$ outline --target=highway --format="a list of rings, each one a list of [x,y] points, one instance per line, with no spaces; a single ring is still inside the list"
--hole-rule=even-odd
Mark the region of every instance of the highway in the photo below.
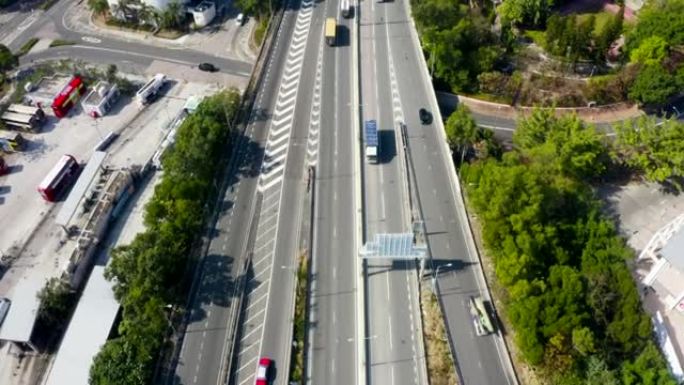
[[[457,205],[461,198],[452,189],[449,176],[453,167],[444,142],[443,127],[438,120],[439,115],[435,114],[435,124],[424,126],[419,123],[418,109],[423,107],[436,112],[437,107],[432,88],[417,40],[409,14],[408,5],[403,2],[386,3],[387,14],[386,21],[389,26],[394,63],[398,78],[403,79],[399,84],[399,92],[404,110],[412,156],[417,178],[417,190],[424,217],[427,239],[435,265],[453,263],[453,268],[441,268],[439,283],[446,312],[447,325],[456,351],[456,359],[464,384],[490,385],[502,385],[515,383],[508,369],[507,356],[503,350],[501,338],[495,335],[476,337],[466,305],[469,295],[486,295],[486,288],[482,282],[479,262],[476,252],[466,238],[470,237],[468,225],[464,222],[463,207]]]
[[[407,191],[405,167],[402,163],[401,143],[399,139],[398,123],[404,119],[398,85],[406,79],[396,76],[394,68],[392,38],[388,21],[389,7],[398,6],[394,3],[379,3],[372,1],[362,3],[360,13],[361,106],[363,121],[377,119],[381,147],[379,163],[375,165],[365,162],[364,184],[365,201],[366,239],[372,238],[375,234],[409,232],[411,228]],[[428,380],[424,376],[424,354],[422,350],[416,267],[414,262],[396,261],[368,261],[366,278],[369,356],[368,360],[369,383],[404,384],[426,384]]]
[[[355,199],[355,191],[358,186],[359,176],[355,169],[355,150],[359,144],[358,135],[351,123],[359,118],[354,115],[352,92],[357,92],[352,73],[355,69],[351,52],[357,48],[353,25],[355,19],[342,17],[338,0],[326,0],[325,5],[325,16],[338,19],[338,45],[334,47],[324,46],[320,60],[320,76],[322,87],[320,102],[320,122],[311,129],[319,134],[318,148],[312,147],[310,153],[318,155],[311,158],[311,164],[316,165],[316,204],[314,218],[314,239],[311,293],[311,329],[308,356],[310,364],[309,384],[348,385],[355,383],[358,345],[365,343],[358,339],[356,298],[358,285],[355,267],[357,263],[359,243],[357,232],[358,208]]]
[[[270,117],[263,164],[259,182],[260,205],[251,259],[251,268],[246,290],[231,379],[232,384],[241,385],[254,383],[259,357],[268,357],[274,361],[273,384],[287,385],[292,341],[296,261],[303,251],[300,247],[302,220],[304,198],[307,194],[307,151],[312,114],[313,97],[319,87],[315,81],[318,54],[322,39],[322,29],[325,3],[315,3],[311,0],[293,1],[288,4],[273,53],[279,59],[271,64],[266,70],[275,82],[268,92],[276,97],[274,107],[265,110],[264,114]]]
[[[275,95],[278,79],[267,74],[258,90],[250,121],[240,142],[234,161],[226,174],[225,191],[220,203],[207,254],[200,266],[199,276],[191,296],[187,323],[181,349],[172,383],[180,385],[203,384],[223,384],[228,373],[225,373],[231,336],[228,326],[236,308],[235,298],[239,295],[236,282],[242,271],[250,246],[248,242],[253,223],[258,219],[256,211],[258,200],[257,189],[258,177],[268,133],[269,121],[257,117],[257,112],[274,108],[276,100]],[[282,65],[285,53],[275,50],[265,65],[269,67]],[[284,18],[283,25],[286,29],[291,24],[291,18]]]
[[[262,236],[264,226],[268,226],[278,209],[268,205],[271,194],[258,193],[264,177],[260,172],[267,151],[273,151],[272,143],[274,126],[271,111],[276,111],[281,83],[281,72],[285,66],[291,36],[294,30],[297,11],[289,8],[285,13],[268,62],[264,63],[266,73],[256,96],[249,125],[238,152],[235,165],[228,173],[228,186],[222,201],[209,251],[201,267],[201,274],[191,298],[191,311],[173,383],[186,385],[197,384],[222,384],[227,375],[227,360],[232,340],[228,328],[233,311],[242,311],[233,300],[238,295],[235,284],[250,253],[254,252],[255,259],[261,256],[256,248],[267,249],[260,244],[274,242],[276,237],[269,229],[266,236]],[[248,307],[261,300],[255,297],[260,287],[255,285],[255,275],[263,273],[273,274],[271,279],[278,280],[274,288],[293,287],[292,270],[273,268],[273,261],[261,262],[253,259],[248,278]],[[289,346],[289,341],[282,342],[287,333],[271,338],[269,356],[276,359],[276,365]],[[280,246],[292,253],[277,253],[285,265],[294,263],[294,244],[286,244],[295,237],[285,229]],[[249,359],[241,374],[249,381],[253,382],[259,350],[248,352]],[[277,318],[288,320],[283,316],[292,300],[284,301],[276,297],[275,302],[282,304],[285,308],[269,309]],[[295,180],[294,187],[288,186],[289,207],[295,210],[299,183]],[[249,323],[257,326],[259,341],[266,330],[263,319],[254,319]],[[280,215],[295,215],[285,207]],[[278,327],[277,332],[284,332],[288,326]],[[287,373],[281,372],[279,378],[286,379]],[[248,240],[257,237],[255,245]],[[295,178],[301,179],[301,170]]]

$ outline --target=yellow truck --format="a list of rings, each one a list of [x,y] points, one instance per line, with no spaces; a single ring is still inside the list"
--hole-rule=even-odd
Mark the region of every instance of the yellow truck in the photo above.
[[[325,35],[326,41],[329,46],[334,46],[336,43],[336,34],[337,26],[336,19],[334,18],[328,18],[326,19],[325,30]]]

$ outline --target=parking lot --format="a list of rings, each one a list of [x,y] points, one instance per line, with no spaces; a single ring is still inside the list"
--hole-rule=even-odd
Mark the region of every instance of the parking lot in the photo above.
[[[28,141],[24,151],[3,155],[9,167],[9,174],[0,177],[0,225],[4,229],[0,235],[0,249],[5,256],[20,257],[0,281],[0,296],[4,296],[29,267],[45,266],[45,275],[56,274],[55,267],[61,264],[56,261],[56,251],[64,243],[60,229],[50,223],[62,203],[48,203],[37,193],[37,186],[63,154],[70,154],[83,164],[94,153],[94,148],[109,132],[117,132],[121,135],[111,146],[106,163],[113,167],[122,168],[143,164],[150,159],[165,136],[169,123],[178,115],[189,96],[203,95],[213,92],[215,85],[177,81],[172,79],[166,87],[163,97],[143,109],[129,97],[121,97],[114,105],[111,111],[103,117],[96,119],[84,114],[79,104],[72,109],[67,117],[58,120],[46,107],[47,121],[39,133],[22,133]]]

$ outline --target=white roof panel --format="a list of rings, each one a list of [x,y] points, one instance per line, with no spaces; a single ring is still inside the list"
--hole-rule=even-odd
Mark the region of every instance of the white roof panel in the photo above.
[[[77,209],[82,198],[97,173],[107,154],[106,152],[100,151],[96,151],[90,158],[69,195],[58,214],[55,221],[56,224],[62,226],[66,226],[69,222]]]
[[[95,356],[106,341],[110,332],[120,305],[114,297],[112,286],[104,277],[104,266],[94,266],[93,271],[65,334],[46,383],[46,385],[88,385],[89,370]]]
[[[9,311],[0,329],[0,340],[19,342],[29,342],[37,316],[37,312],[39,307],[39,302],[37,295],[45,284],[45,280],[35,275],[30,275],[22,278],[17,284],[9,297],[11,301]]]

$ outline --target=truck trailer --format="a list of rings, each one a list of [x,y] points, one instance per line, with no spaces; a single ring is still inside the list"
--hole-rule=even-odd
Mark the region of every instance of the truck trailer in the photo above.
[[[370,120],[365,122],[364,132],[365,142],[365,151],[368,162],[373,164],[378,163],[379,154],[380,150],[380,144],[377,127],[377,122],[374,120]]]
[[[337,24],[336,19],[331,17],[326,19],[325,30],[325,37],[326,41],[329,46],[334,46],[336,43],[336,36]]]

